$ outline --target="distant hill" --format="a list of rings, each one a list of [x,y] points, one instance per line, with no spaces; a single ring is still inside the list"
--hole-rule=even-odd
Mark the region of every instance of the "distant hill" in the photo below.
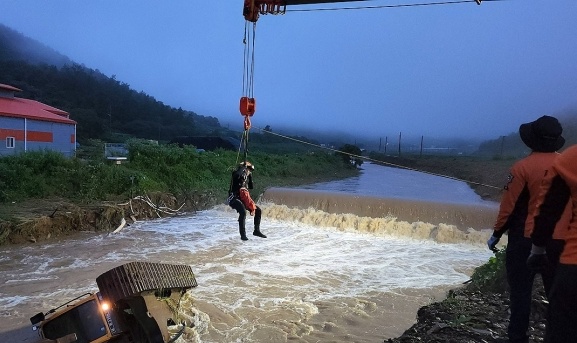
[[[59,53],[53,49],[14,30],[1,24],[0,25],[0,61],[24,61],[33,64],[46,64],[61,67],[72,62],[69,58]]]
[[[518,132],[513,132],[508,135],[482,142],[479,147],[476,153],[477,155],[494,157],[499,158],[519,158],[527,155],[530,151],[522,141]],[[563,148],[566,148],[577,143],[577,109],[573,110],[569,110],[551,115],[556,117],[561,123],[563,127],[563,137],[567,140]]]
[[[105,75],[98,71],[73,62],[65,56],[5,26],[0,25],[0,83],[8,84],[24,90],[15,96],[36,100],[69,112],[71,119],[77,121],[77,140],[81,143],[89,139],[100,139],[112,142],[122,141],[132,137],[157,140],[167,142],[178,136],[230,136],[231,132],[221,126],[217,118],[199,115],[193,112],[169,106],[142,92],[136,92],[127,84]]]

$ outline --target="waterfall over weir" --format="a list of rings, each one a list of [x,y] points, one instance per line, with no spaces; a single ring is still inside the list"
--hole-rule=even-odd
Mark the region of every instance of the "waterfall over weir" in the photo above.
[[[264,216],[280,220],[291,220],[310,225],[334,227],[345,230],[355,230],[360,232],[418,239],[431,239],[443,243],[451,243],[464,242],[473,244],[484,243],[496,217],[498,208],[496,204],[488,203],[466,204],[368,196],[335,192],[302,189],[270,188],[259,199],[263,208]]]

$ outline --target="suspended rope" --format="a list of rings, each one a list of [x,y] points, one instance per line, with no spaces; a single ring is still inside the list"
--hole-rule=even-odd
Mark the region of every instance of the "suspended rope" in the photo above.
[[[248,147],[248,137],[251,126],[251,122],[250,118],[254,115],[256,108],[256,101],[254,97],[254,80],[255,62],[254,53],[255,43],[256,21],[252,22],[250,20],[246,20],[243,42],[244,46],[243,69],[243,77],[242,96],[240,100],[240,112],[243,117],[244,115],[243,130],[244,128],[241,140],[241,147],[244,151],[244,155],[243,158],[245,162],[247,161]]]
[[[242,95],[240,99],[239,109],[241,114],[244,118],[243,125],[243,130],[236,161],[235,166],[238,166],[241,150],[243,153],[243,160],[246,165],[247,160],[249,131],[252,125],[250,119],[254,114],[256,110],[256,101],[254,97],[255,48],[256,24],[261,10],[266,11],[273,11],[274,9],[266,6],[262,7],[263,4],[256,0],[244,0],[243,14],[245,18],[245,22],[243,42],[244,47],[243,58],[243,74]]]
[[[463,182],[469,184],[490,188],[497,189],[502,189],[502,187],[495,186],[473,181],[466,180],[442,174],[430,172],[409,167],[397,164],[387,162],[370,158],[365,156],[358,155],[316,144],[294,138],[273,132],[272,131],[259,128],[256,128],[263,133],[265,133],[273,135],[300,143],[313,146],[319,148],[343,154],[353,157],[376,163],[407,170],[415,171],[445,178]]]
[[[255,45],[256,22],[245,21],[245,27],[243,41],[244,46],[243,67],[243,82],[240,114],[251,116],[254,114],[255,108],[248,106],[252,103],[244,98],[254,99],[254,81],[255,59],[254,55]]]

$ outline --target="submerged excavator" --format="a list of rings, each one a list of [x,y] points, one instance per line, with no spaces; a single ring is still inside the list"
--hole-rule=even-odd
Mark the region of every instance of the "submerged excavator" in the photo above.
[[[178,310],[182,298],[186,291],[198,285],[190,266],[145,262],[131,262],[112,269],[100,275],[96,280],[99,291],[94,293],[87,293],[46,312],[41,312],[30,318],[34,330],[38,332],[42,343],[101,343],[106,342],[129,343],[171,343],[177,340],[187,327],[185,321],[180,319]],[[168,329],[172,326],[177,327],[177,332],[171,335]]]

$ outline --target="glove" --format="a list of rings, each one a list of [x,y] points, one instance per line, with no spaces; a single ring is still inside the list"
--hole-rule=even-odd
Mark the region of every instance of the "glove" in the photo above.
[[[545,247],[540,247],[533,245],[531,251],[531,253],[527,260],[527,267],[535,273],[542,273],[549,268],[550,265],[547,257]]]
[[[497,236],[492,235],[487,242],[488,248],[493,251],[496,251],[496,244],[500,241],[500,237],[495,237]]]

